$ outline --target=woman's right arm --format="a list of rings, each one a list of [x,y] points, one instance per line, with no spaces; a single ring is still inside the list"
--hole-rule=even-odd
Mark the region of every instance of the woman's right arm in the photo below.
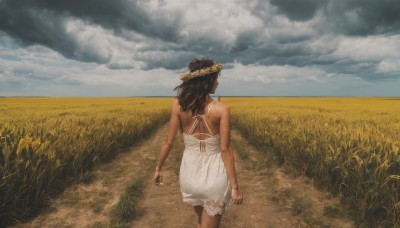
[[[175,100],[172,106],[171,114],[170,119],[170,124],[167,137],[161,147],[160,152],[159,158],[157,163],[153,179],[153,182],[158,186],[161,182],[161,170],[169,154],[176,136],[180,124],[179,115],[179,111],[180,109],[179,104],[177,100]]]
[[[242,193],[240,195],[239,187],[236,175],[235,166],[234,155],[231,147],[230,146],[230,111],[228,107],[224,106],[222,110],[220,125],[220,133],[221,139],[220,143],[221,155],[225,168],[227,172],[228,178],[232,188],[232,201],[236,204],[241,204],[243,199]]]

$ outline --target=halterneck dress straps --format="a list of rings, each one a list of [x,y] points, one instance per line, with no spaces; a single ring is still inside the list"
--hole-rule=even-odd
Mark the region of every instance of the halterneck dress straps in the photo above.
[[[192,126],[189,131],[189,135],[192,135],[193,132],[198,123],[202,120],[206,127],[209,132],[210,135],[213,136],[213,134],[205,118],[205,116],[203,113],[202,115],[198,115],[191,117],[195,119],[195,120]],[[209,104],[208,105],[208,109],[207,113],[208,115],[213,105],[214,101]],[[205,134],[207,133],[202,133]]]

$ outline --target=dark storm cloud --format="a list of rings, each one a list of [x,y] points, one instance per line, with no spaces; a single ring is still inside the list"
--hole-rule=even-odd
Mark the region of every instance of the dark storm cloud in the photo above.
[[[100,0],[88,0],[84,1],[76,0],[63,0],[59,1],[47,0],[34,0],[30,1],[20,0],[2,0],[0,3],[0,29],[6,32],[13,37],[22,42],[23,45],[39,44],[46,46],[59,52],[68,58],[91,62],[106,63],[110,61],[110,56],[101,55],[95,50],[88,49],[82,50],[78,42],[71,35],[67,33],[65,23],[68,18],[77,18],[92,24],[96,24],[112,31],[117,34],[123,34],[124,29],[133,31],[158,39],[169,41],[173,40],[177,38],[176,30],[174,28],[177,22],[173,20],[167,23],[158,18],[154,19],[138,6],[136,1],[114,0],[116,1]]]
[[[260,20],[261,26],[249,29],[254,23],[249,19],[236,29],[228,30],[236,25],[221,23],[214,29],[207,14],[187,15],[186,7],[166,8],[161,14],[157,6],[168,5],[168,1],[160,1],[153,11],[143,7],[146,1],[132,0],[6,0],[0,0],[0,29],[6,32],[26,45],[41,44],[59,52],[68,58],[83,61],[103,63],[111,69],[124,69],[135,68],[134,63],[139,62],[140,68],[147,70],[161,67],[174,70],[183,68],[193,57],[204,56],[215,59],[224,64],[228,64],[237,61],[244,64],[256,63],[264,65],[323,66],[337,63],[340,57],[330,56],[337,46],[328,42],[318,47],[313,47],[310,43],[322,36],[351,35],[370,35],[392,33],[398,33],[400,29],[400,0],[350,0],[346,1],[328,0],[273,0],[267,1],[259,0],[249,1],[255,3],[236,7],[247,7],[242,14],[238,13],[238,18],[243,17],[250,11],[251,16]],[[96,49],[98,46],[83,45],[66,30],[66,22],[72,18],[78,19],[92,25],[99,25],[103,28],[134,43],[138,41],[129,37],[129,30],[142,35],[140,42],[148,44],[134,50],[131,56],[124,56],[122,61],[112,59],[114,53],[102,52]],[[288,24],[279,21],[275,15],[277,11],[293,21],[299,21],[300,27],[285,28]],[[202,36],[193,26],[208,27]],[[351,64],[357,64],[357,60],[345,65],[352,73]],[[214,38],[226,31],[234,37],[222,34],[220,39]],[[317,17],[322,21],[306,24]],[[181,32],[186,29],[188,34],[186,39]],[[197,23],[193,18],[204,20],[204,23]],[[306,31],[298,31],[302,26],[307,27]],[[115,44],[108,44],[114,46],[109,49],[117,49]],[[220,22],[221,18],[217,18],[216,22]]]
[[[252,49],[252,48],[257,47],[263,42],[259,40],[258,37],[260,37],[259,31],[248,31],[250,32],[245,32],[237,35],[237,37],[233,47],[231,51],[234,52],[241,52]]]
[[[270,0],[271,4],[277,6],[283,13],[287,15],[289,19],[294,20],[307,20],[312,19],[318,8],[322,5],[324,1],[322,0],[298,0],[294,1],[290,0]]]
[[[43,8],[60,13],[65,13],[74,17],[80,18],[120,33],[122,29],[126,29],[138,32],[152,37],[156,37],[165,40],[174,40],[177,36],[175,28],[176,24],[170,23],[172,24],[166,23],[162,20],[155,19],[139,6],[137,0],[115,0],[111,1],[107,0],[60,0],[56,1],[52,0],[37,0],[28,2],[32,2],[33,7]],[[19,1],[26,2],[23,0],[17,0]],[[16,0],[9,0],[14,2]]]
[[[28,8],[10,8],[5,0],[0,3],[0,28],[27,45],[36,43],[44,45],[52,48],[63,53],[67,57],[72,57],[73,43],[67,37],[64,31],[60,25],[62,22],[60,17],[43,10],[37,10],[33,11]]]
[[[339,32],[342,32],[349,35],[366,35],[390,33],[398,33],[400,30],[400,0],[383,0],[379,1],[373,0],[350,0],[348,1],[331,1],[326,5],[325,9],[327,16],[326,24],[329,25],[328,28],[333,28]]]
[[[349,0],[345,1],[327,0],[299,0],[295,1],[287,0],[270,0],[271,4],[275,6],[290,19],[296,21],[312,20],[318,10],[322,10],[322,14],[326,17],[326,21],[322,22],[322,27],[333,30],[332,32],[342,33],[349,35],[366,35],[388,33],[395,33],[400,31],[400,0]]]

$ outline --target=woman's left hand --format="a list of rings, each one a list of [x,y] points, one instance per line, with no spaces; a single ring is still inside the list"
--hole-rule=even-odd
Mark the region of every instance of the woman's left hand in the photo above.
[[[162,176],[160,171],[155,171],[153,179],[153,181],[158,187],[158,185],[162,185],[163,184],[162,180]]]
[[[241,204],[242,204],[243,200],[243,195],[238,189],[234,189],[234,187],[231,191],[231,202],[238,205]]]

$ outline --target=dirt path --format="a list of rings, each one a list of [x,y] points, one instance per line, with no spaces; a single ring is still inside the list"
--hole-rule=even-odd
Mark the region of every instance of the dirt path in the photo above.
[[[148,158],[153,155],[159,150],[161,143],[164,139],[166,128],[165,126],[156,131],[151,138],[135,145],[126,152],[120,154],[109,163],[101,166],[93,172],[94,176],[94,180],[89,184],[80,184],[67,188],[62,195],[57,198],[47,210],[31,221],[27,223],[17,225],[16,227],[52,227],[56,228],[63,227],[113,227],[110,223],[110,216],[112,207],[118,202],[121,195],[129,183],[136,178],[142,176],[146,176],[150,173],[149,168],[155,163]]]
[[[144,176],[146,185],[143,197],[140,202],[140,217],[131,223],[131,227],[195,227],[195,214],[192,208],[182,203],[178,180],[180,160],[182,155],[183,147],[182,137],[179,135],[163,170],[164,185],[157,187],[151,183],[152,167],[158,156],[160,146],[167,133],[167,126],[163,126],[149,139],[131,148],[128,152],[122,154],[110,163],[101,167],[96,171],[95,179],[91,184],[74,186],[68,189],[52,204],[51,209],[30,222],[16,226],[19,227],[108,227],[113,226],[110,222],[110,213],[112,206],[118,202],[120,196],[130,181],[137,176]],[[282,170],[272,165],[265,167],[266,158],[261,158],[260,153],[253,148],[237,132],[233,130],[232,137],[233,144],[240,156],[236,155],[236,166],[240,188],[244,195],[244,205],[230,205],[223,218],[220,227],[269,227],[273,228],[282,227],[354,227],[351,222],[332,218],[321,218],[326,203],[333,204],[337,201],[328,197],[326,193],[316,191],[306,179],[298,178],[294,179],[285,174]],[[300,213],[294,213],[292,199],[302,195],[312,203],[313,207],[300,208]]]
[[[145,190],[144,198],[141,203],[144,213],[143,217],[133,223],[133,227],[195,227],[196,216],[193,209],[189,206],[183,204],[179,188],[178,175],[181,153],[183,149],[182,138],[178,137],[177,141],[167,161],[164,171],[164,184],[158,188],[149,182]],[[282,212],[281,207],[273,203],[268,203],[267,198],[266,191],[260,176],[258,176],[252,171],[244,168],[244,162],[240,159],[236,159],[236,166],[238,174],[238,180],[245,197],[244,205],[230,205],[227,210],[221,223],[221,228],[226,227],[293,227],[293,218],[288,213]]]
[[[236,145],[238,150],[246,149],[240,153],[247,153],[241,156],[236,155],[236,166],[240,188],[244,195],[244,202],[241,206],[235,205],[230,205],[227,210],[221,222],[221,228],[240,227],[268,228],[287,227],[339,227],[343,228],[348,227],[354,227],[350,221],[328,218],[321,219],[321,205],[328,203],[334,203],[335,201],[327,197],[326,193],[317,191],[305,180],[300,178],[292,179],[280,169],[272,165],[266,168],[260,156],[259,152],[249,145],[247,141],[243,139],[237,131],[233,131],[232,136],[233,145]],[[182,138],[179,135],[177,141],[166,163],[164,170],[164,184],[158,187],[154,185],[149,181],[145,190],[144,197],[141,202],[141,207],[144,215],[136,221],[132,223],[132,227],[195,227],[196,216],[192,208],[183,204],[180,193],[178,180],[180,159],[181,159],[183,148]],[[288,203],[292,197],[312,191],[311,196],[313,205],[303,209],[305,211],[294,217],[293,208]],[[285,193],[287,189],[294,189],[291,195],[281,194],[281,191]],[[315,219],[310,221],[304,219]],[[247,159],[239,158],[243,156]],[[286,200],[281,199],[286,196]]]

